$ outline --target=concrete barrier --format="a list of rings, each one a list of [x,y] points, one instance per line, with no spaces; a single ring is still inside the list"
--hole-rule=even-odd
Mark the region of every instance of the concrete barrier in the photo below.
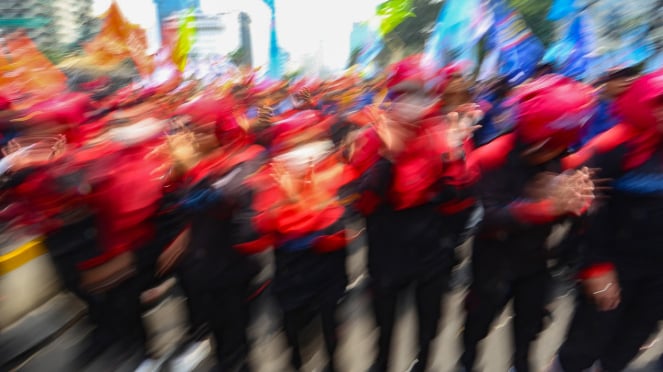
[[[48,301],[62,290],[54,267],[40,238],[28,238],[9,247],[5,246],[1,251],[5,254],[0,255],[0,331]]]
[[[0,369],[18,363],[27,358],[78,319],[85,313],[85,306],[72,295],[63,291],[54,266],[41,238],[26,237],[13,240],[0,246]]]

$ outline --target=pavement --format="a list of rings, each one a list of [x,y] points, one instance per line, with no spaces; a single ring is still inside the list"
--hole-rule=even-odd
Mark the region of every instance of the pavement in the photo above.
[[[348,261],[348,269],[351,279],[359,283],[348,294],[339,307],[340,343],[337,354],[338,371],[365,372],[373,359],[377,334],[370,308],[370,300],[362,285],[363,268],[365,264],[365,249],[357,249]],[[281,329],[279,316],[273,299],[268,291],[255,301],[249,333],[252,345],[250,360],[255,372],[289,372],[289,352]],[[459,284],[446,297],[443,305],[444,313],[438,336],[434,344],[430,371],[453,371],[460,354],[460,334],[462,330],[463,317],[461,305],[466,289],[462,279],[468,266],[463,266],[456,272]],[[175,294],[163,300],[161,305],[143,316],[153,340],[151,346],[160,358],[154,370],[171,371],[172,351],[182,336],[185,324],[185,309],[182,296]],[[84,317],[12,370],[35,372],[73,371],[72,360],[83,347],[92,329]],[[550,361],[563,338],[573,310],[574,289],[567,283],[560,283],[550,306],[554,321],[540,336],[533,351],[536,371],[543,371]],[[511,350],[511,313],[508,307],[494,323],[492,332],[483,343],[479,370],[487,372],[500,372],[509,370]],[[404,293],[399,306],[400,317],[395,329],[392,371],[406,371],[415,356],[416,321],[412,293]],[[141,362],[140,353],[110,348],[89,366],[85,371],[133,371]],[[313,321],[307,333],[307,343],[303,350],[305,364],[302,371],[309,372],[320,371],[325,364],[325,355],[318,322]],[[626,371],[633,372],[655,372],[654,363],[663,351],[662,334],[657,334],[643,349],[642,353]],[[193,371],[209,371],[214,365],[214,358],[207,356]]]

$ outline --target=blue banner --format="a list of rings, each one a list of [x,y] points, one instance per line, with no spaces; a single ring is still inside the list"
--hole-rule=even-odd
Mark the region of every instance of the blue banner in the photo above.
[[[357,58],[357,64],[362,70],[366,69],[369,65],[380,53],[384,48],[384,43],[377,30],[371,29],[368,24],[357,24],[353,30],[351,42],[351,47],[354,49],[360,49]]]
[[[552,5],[548,14],[548,19],[554,21],[558,21],[569,17],[575,14],[578,10],[574,0],[554,0]]]
[[[512,84],[520,84],[532,75],[539,61],[544,53],[544,48],[541,42],[533,35],[520,15],[510,8],[501,0],[493,0],[493,8],[497,33],[498,47],[500,51],[500,74],[504,75],[509,77]]]
[[[552,63],[555,67],[556,71],[561,74],[579,80],[585,79],[590,62],[590,55],[592,48],[589,44],[591,39],[589,30],[583,15],[579,14],[573,20],[563,38],[551,46],[543,58],[543,62]]]
[[[482,0],[447,0],[440,11],[432,33],[426,43],[423,62],[440,67],[455,60],[468,59],[476,63],[476,55],[473,49],[481,38],[493,24],[493,18]]]
[[[276,28],[276,21],[275,0],[263,0],[266,5],[270,8],[271,12],[270,37],[269,62],[267,76],[274,79],[280,79],[283,74],[283,68],[282,63],[281,52],[278,43]]]

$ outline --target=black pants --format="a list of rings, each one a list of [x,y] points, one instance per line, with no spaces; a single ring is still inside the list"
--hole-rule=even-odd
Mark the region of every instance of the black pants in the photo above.
[[[583,291],[579,289],[575,314],[568,331],[566,339],[559,351],[559,360],[564,372],[583,371],[599,360],[604,371],[622,371],[637,355],[640,348],[657,329],[658,323],[663,314],[663,276],[660,272],[660,268],[646,271],[643,267],[623,267],[618,269],[622,300],[617,309],[610,311],[598,311],[595,306],[585,295]]]
[[[207,292],[205,302],[211,305],[208,311],[208,322],[214,336],[219,370],[226,371],[247,370],[249,347],[246,331],[249,318],[249,305],[247,299],[248,283],[247,285],[222,288],[217,288]]]
[[[206,337],[208,328],[209,328],[207,310],[212,306],[206,301],[209,301],[209,296],[206,296],[204,287],[199,285],[200,281],[197,277],[202,274],[187,267],[185,263],[178,266],[176,274],[178,281],[186,297],[186,303],[188,312],[188,335],[191,341],[200,341]]]
[[[147,337],[142,322],[142,310],[140,300],[144,279],[139,276],[135,276],[102,293],[90,295],[95,306],[90,309],[90,313],[97,325],[94,342],[107,343],[121,342],[127,345],[137,344],[145,350]]]
[[[208,270],[204,270],[188,261],[184,261],[178,269],[177,275],[187,300],[187,304],[189,319],[189,335],[190,341],[199,341],[206,337],[208,328],[214,336],[216,349],[217,363],[220,371],[232,371],[247,362],[249,348],[246,333],[249,317],[249,306],[247,298],[249,282],[210,277]],[[212,283],[225,283],[225,286],[213,287]]]
[[[518,372],[530,372],[529,357],[530,346],[542,328],[550,276],[542,262],[532,263],[531,267],[539,267],[539,270],[530,270],[519,272],[518,266],[510,267],[509,259],[498,255],[504,255],[504,250],[491,250],[493,246],[476,249],[476,244],[472,262],[474,278],[465,302],[466,316],[463,337],[464,352],[461,357],[461,364],[469,371],[473,370],[477,356],[478,343],[486,337],[495,318],[501,313],[508,302],[513,299],[514,316],[513,320],[514,350],[513,360],[514,366]]]
[[[336,314],[336,308],[337,306],[335,298],[318,303],[314,303],[298,307],[294,309],[284,310],[283,315],[283,323],[288,343],[292,350],[291,359],[291,366],[299,371],[302,365],[300,337],[302,331],[316,315],[320,316],[325,346],[328,355],[329,365],[333,371],[334,365],[334,357],[338,342]]]
[[[427,366],[429,360],[430,346],[438,331],[438,324],[441,316],[442,296],[448,289],[449,273],[442,269],[439,275],[415,282],[415,297],[418,320],[418,360],[421,365]],[[378,369],[386,371],[389,363],[398,296],[406,287],[386,288],[373,285],[373,305],[376,322],[379,328],[378,353],[375,365]]]

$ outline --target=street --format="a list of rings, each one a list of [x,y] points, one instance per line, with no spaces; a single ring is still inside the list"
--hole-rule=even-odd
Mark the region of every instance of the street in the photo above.
[[[340,343],[337,355],[339,371],[363,372],[370,366],[374,353],[374,346],[377,334],[374,324],[367,292],[360,283],[365,251],[361,249],[348,260],[348,269],[351,279],[357,280],[360,284],[349,292],[339,308],[340,332]],[[288,371],[289,356],[275,306],[268,291],[255,301],[249,332],[252,344],[251,357],[252,366],[259,372],[275,372]],[[431,361],[431,371],[452,371],[460,354],[460,334],[463,322],[462,300],[466,291],[466,285],[459,285],[448,294],[444,302],[444,313]],[[169,371],[172,360],[168,352],[183,333],[185,318],[184,298],[173,296],[164,301],[160,306],[145,316],[146,322],[154,335],[152,347],[161,353],[161,370]],[[30,372],[63,371],[71,370],[70,361],[82,347],[84,341],[91,328],[85,321],[81,321],[62,334],[20,366],[18,370]],[[569,284],[557,285],[554,301],[550,305],[554,321],[541,335],[534,349],[536,371],[542,371],[551,360],[564,335],[573,308],[572,304],[575,292]],[[493,325],[493,330],[484,343],[480,364],[482,372],[508,371],[511,346],[511,322],[509,307]],[[405,371],[413,360],[416,324],[412,295],[408,293],[403,296],[399,309],[400,316],[395,331],[392,371]],[[89,366],[87,371],[133,371],[140,362],[140,355],[110,349]],[[305,337],[303,352],[305,363],[303,370],[307,372],[320,371],[326,360],[318,324],[315,319]],[[630,367],[628,371],[635,372],[657,371],[653,364],[663,351],[659,336],[644,346],[645,350]],[[207,371],[214,366],[213,358],[207,357],[194,371]],[[463,275],[462,269],[455,274]]]

